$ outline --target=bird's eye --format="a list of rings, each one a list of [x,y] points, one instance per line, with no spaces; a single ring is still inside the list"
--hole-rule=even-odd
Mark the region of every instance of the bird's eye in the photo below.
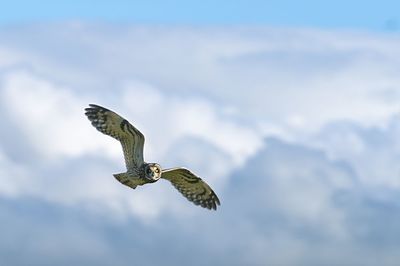
[[[155,171],[155,173],[159,173],[160,172],[158,168],[156,168]]]

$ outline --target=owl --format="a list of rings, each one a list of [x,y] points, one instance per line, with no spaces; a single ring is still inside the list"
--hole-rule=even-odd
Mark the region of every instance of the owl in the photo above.
[[[216,210],[220,202],[217,196],[208,184],[189,170],[185,168],[178,168],[162,169],[160,165],[156,163],[145,163],[143,154],[145,138],[142,133],[125,119],[114,112],[98,105],[93,104],[89,104],[90,107],[85,109],[85,114],[97,130],[118,140],[122,146],[127,172],[112,175],[121,183],[133,189],[146,184],[154,183],[160,179],[168,180],[182,195],[195,204],[204,208]]]

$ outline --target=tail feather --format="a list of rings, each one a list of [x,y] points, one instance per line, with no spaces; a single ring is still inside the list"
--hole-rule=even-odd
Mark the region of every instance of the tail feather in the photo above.
[[[114,174],[114,177],[121,183],[134,189],[138,186],[141,186],[147,183],[149,183],[149,181],[143,178],[137,177],[127,173],[120,173],[118,174]]]
[[[121,183],[132,188],[133,189],[135,189],[137,186],[138,185],[133,183],[135,182],[132,182],[132,181],[126,173],[121,173],[117,174],[112,175]]]

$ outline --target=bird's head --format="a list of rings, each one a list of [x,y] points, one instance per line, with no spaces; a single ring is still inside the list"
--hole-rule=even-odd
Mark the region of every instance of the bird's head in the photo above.
[[[162,172],[161,167],[159,164],[155,163],[149,163],[145,165],[144,169],[145,173],[144,174],[145,178],[146,178],[151,181],[156,181],[161,178]]]

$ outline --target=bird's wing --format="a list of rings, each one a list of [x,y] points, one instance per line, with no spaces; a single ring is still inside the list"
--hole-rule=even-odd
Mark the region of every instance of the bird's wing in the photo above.
[[[85,114],[97,130],[118,140],[121,142],[123,150],[126,166],[128,170],[135,170],[141,166],[144,161],[143,154],[143,150],[145,138],[143,134],[125,119],[114,112],[103,107],[93,104],[89,104],[90,107],[85,109]]]
[[[220,205],[220,202],[217,196],[207,183],[188,170],[184,168],[175,168],[163,170],[161,177],[165,179],[170,181],[175,188],[184,196],[190,201],[196,205],[200,205],[202,207],[216,210],[218,205]]]

